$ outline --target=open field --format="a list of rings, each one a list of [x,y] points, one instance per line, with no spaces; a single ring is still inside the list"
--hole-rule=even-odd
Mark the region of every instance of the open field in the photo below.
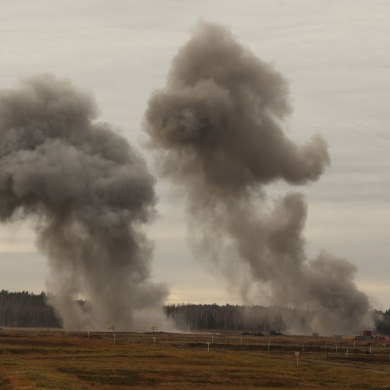
[[[353,341],[335,340],[331,338],[317,338],[286,336],[256,337],[230,333],[222,334],[175,334],[157,333],[153,334],[117,333],[114,341],[113,333],[103,333],[91,332],[88,339],[88,332],[66,332],[59,330],[3,329],[0,333],[0,390],[39,389],[137,389],[155,387],[170,389],[217,389],[292,388],[305,389],[319,387],[335,389],[342,388],[390,388],[390,358],[388,345],[372,342],[357,342],[354,349]],[[300,352],[298,368],[295,352]],[[210,342],[210,352],[207,351],[207,342]]]

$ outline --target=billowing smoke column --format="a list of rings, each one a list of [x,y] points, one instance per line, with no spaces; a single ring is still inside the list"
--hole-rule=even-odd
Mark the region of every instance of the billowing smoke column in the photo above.
[[[244,302],[254,302],[252,290],[268,292],[272,303],[309,308],[316,312],[313,328],[326,332],[344,331],[359,327],[369,309],[368,297],[356,288],[354,282],[355,266],[345,260],[335,258],[324,252],[310,262],[304,251],[305,241],[302,234],[305,223],[307,207],[302,193],[290,193],[275,202],[273,209],[269,209],[264,190],[265,184],[282,179],[291,184],[300,185],[317,180],[330,162],[326,142],[318,135],[305,145],[297,145],[286,136],[279,123],[290,112],[287,83],[280,74],[235,40],[227,29],[218,25],[201,23],[188,43],[181,48],[173,61],[166,87],[151,96],[145,116],[145,130],[150,137],[149,146],[155,150],[162,173],[183,189],[188,200],[187,205],[192,243],[199,257],[212,259],[217,268],[223,271],[233,285],[239,286]]]
[[[31,217],[36,228],[39,248],[48,256],[51,272],[49,287],[53,295],[52,302],[63,320],[65,327],[76,329],[107,329],[107,325],[114,322],[119,329],[134,329],[152,312],[158,313],[167,294],[165,287],[151,283],[149,274],[152,246],[142,230],[142,226],[153,218],[155,211],[154,179],[147,170],[145,162],[130,146],[127,141],[108,124],[95,122],[97,108],[93,99],[89,94],[75,88],[69,81],[57,79],[50,75],[41,75],[24,81],[19,88],[0,91],[0,221],[4,222]],[[87,307],[74,303],[79,296],[88,301]]]

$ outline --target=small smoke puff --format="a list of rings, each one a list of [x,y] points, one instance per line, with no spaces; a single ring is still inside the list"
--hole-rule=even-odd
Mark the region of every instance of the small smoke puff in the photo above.
[[[242,292],[243,301],[248,302],[249,286],[248,280],[252,280],[253,284],[266,283],[269,287],[272,303],[299,306],[316,310],[321,321],[331,317],[333,321],[323,321],[322,333],[349,329],[352,325],[359,326],[358,318],[363,318],[369,309],[368,297],[356,288],[350,263],[322,255],[316,261],[309,261],[305,252],[303,232],[308,207],[302,194],[291,193],[276,201],[272,211],[264,201],[266,184],[280,179],[294,185],[301,185],[318,180],[330,162],[327,142],[318,134],[305,144],[297,144],[287,137],[279,123],[291,112],[287,82],[272,66],[259,59],[247,48],[234,39],[229,30],[222,26],[209,23],[200,23],[189,41],[180,49],[173,61],[167,80],[166,87],[153,93],[146,110],[144,128],[149,137],[149,147],[155,151],[161,173],[183,189],[187,197],[187,209],[194,251],[199,257],[208,259],[223,271],[232,285]],[[241,263],[244,275],[240,275],[233,263]],[[323,280],[319,285],[314,282],[321,274]],[[332,286],[332,291],[327,291],[326,285]]]
[[[109,124],[95,122],[98,110],[91,95],[74,87],[70,81],[57,79],[51,75],[45,74],[25,80],[20,87],[0,92],[0,218],[2,222],[22,216],[31,216],[35,219],[39,248],[48,256],[51,273],[49,284],[52,295],[52,302],[62,318],[65,326],[79,329],[84,327],[101,329],[114,321],[119,328],[134,329],[133,317],[138,310],[160,310],[167,293],[165,286],[153,284],[150,280],[150,265],[153,247],[142,230],[142,225],[154,219],[155,211],[154,207],[156,200],[154,189],[155,180],[148,171],[144,159]],[[75,304],[74,298],[81,295],[88,300],[88,310]]]

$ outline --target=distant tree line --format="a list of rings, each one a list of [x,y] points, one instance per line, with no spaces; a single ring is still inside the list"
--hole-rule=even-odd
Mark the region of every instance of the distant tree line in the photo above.
[[[378,333],[384,335],[390,335],[390,309],[384,312],[376,310],[373,311],[375,322],[376,333]]]
[[[288,329],[290,332],[305,333],[312,331],[309,326],[313,313],[307,310],[300,310],[291,308],[275,307],[266,307],[257,305],[247,306],[238,305],[196,304],[170,304],[163,307],[168,318],[172,320],[178,329],[191,331],[200,330],[208,331],[225,330],[260,332],[273,330],[279,332],[284,332]],[[36,294],[25,291],[19,292],[12,292],[0,290],[0,326],[29,327],[62,327],[61,319],[57,317],[54,310],[48,303],[49,296],[44,292]],[[384,312],[377,310],[372,311],[375,324],[374,332],[390,336],[390,309]],[[79,304],[83,306],[88,302],[80,300]]]
[[[43,292],[40,294],[34,294],[26,291],[18,292],[9,292],[5,290],[0,290],[0,326],[29,327],[62,327],[61,320],[56,316],[52,307],[47,304],[48,296]]]
[[[230,305],[229,304],[221,306],[214,304],[202,305],[204,304],[172,304],[164,307],[167,317],[173,320],[178,329],[187,330],[231,330],[259,332],[273,330],[279,332],[285,332],[308,333],[313,331],[309,325],[313,317],[314,313],[308,310],[300,310],[291,308],[277,307],[267,307],[255,305],[250,306]],[[384,335],[390,335],[390,309],[384,312],[377,310],[372,310],[372,316],[375,326],[372,332]]]
[[[172,319],[174,323],[179,329],[186,330],[231,330],[259,332],[273,330],[279,332],[283,332],[289,329],[295,329],[301,331],[309,331],[308,323],[312,315],[311,311],[306,311],[289,308],[275,307],[267,307],[255,305],[251,306],[227,305],[220,306],[216,304],[173,304],[165,306],[165,311],[168,318]]]

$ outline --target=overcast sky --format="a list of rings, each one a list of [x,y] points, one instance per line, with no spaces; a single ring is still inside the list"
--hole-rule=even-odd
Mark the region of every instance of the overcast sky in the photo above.
[[[261,59],[273,63],[289,82],[294,111],[283,125],[290,137],[300,143],[318,132],[328,141],[332,163],[319,182],[298,190],[306,194],[309,207],[305,234],[308,252],[313,257],[322,249],[351,261],[358,266],[357,284],[373,298],[376,308],[388,309],[390,305],[390,285],[387,280],[390,273],[390,184],[390,108],[390,1],[244,0],[149,0],[145,1],[133,0],[14,0],[0,2],[0,89],[16,86],[19,80],[32,74],[47,72],[71,79],[75,84],[93,92],[101,111],[100,119],[120,128],[129,141],[141,151],[153,172],[153,157],[142,146],[141,123],[149,95],[153,90],[163,87],[172,58],[189,37],[193,26],[202,18],[229,26],[238,40],[248,46]],[[159,219],[148,230],[155,243],[153,270],[154,280],[170,285],[170,302],[239,303],[238,295],[226,289],[224,282],[208,272],[195,261],[187,247],[185,218],[182,201],[170,192],[168,184],[160,181],[157,187]],[[46,259],[36,251],[30,221],[0,227],[0,289],[43,291],[48,270]],[[272,197],[292,189],[288,185],[276,183],[269,191]]]

